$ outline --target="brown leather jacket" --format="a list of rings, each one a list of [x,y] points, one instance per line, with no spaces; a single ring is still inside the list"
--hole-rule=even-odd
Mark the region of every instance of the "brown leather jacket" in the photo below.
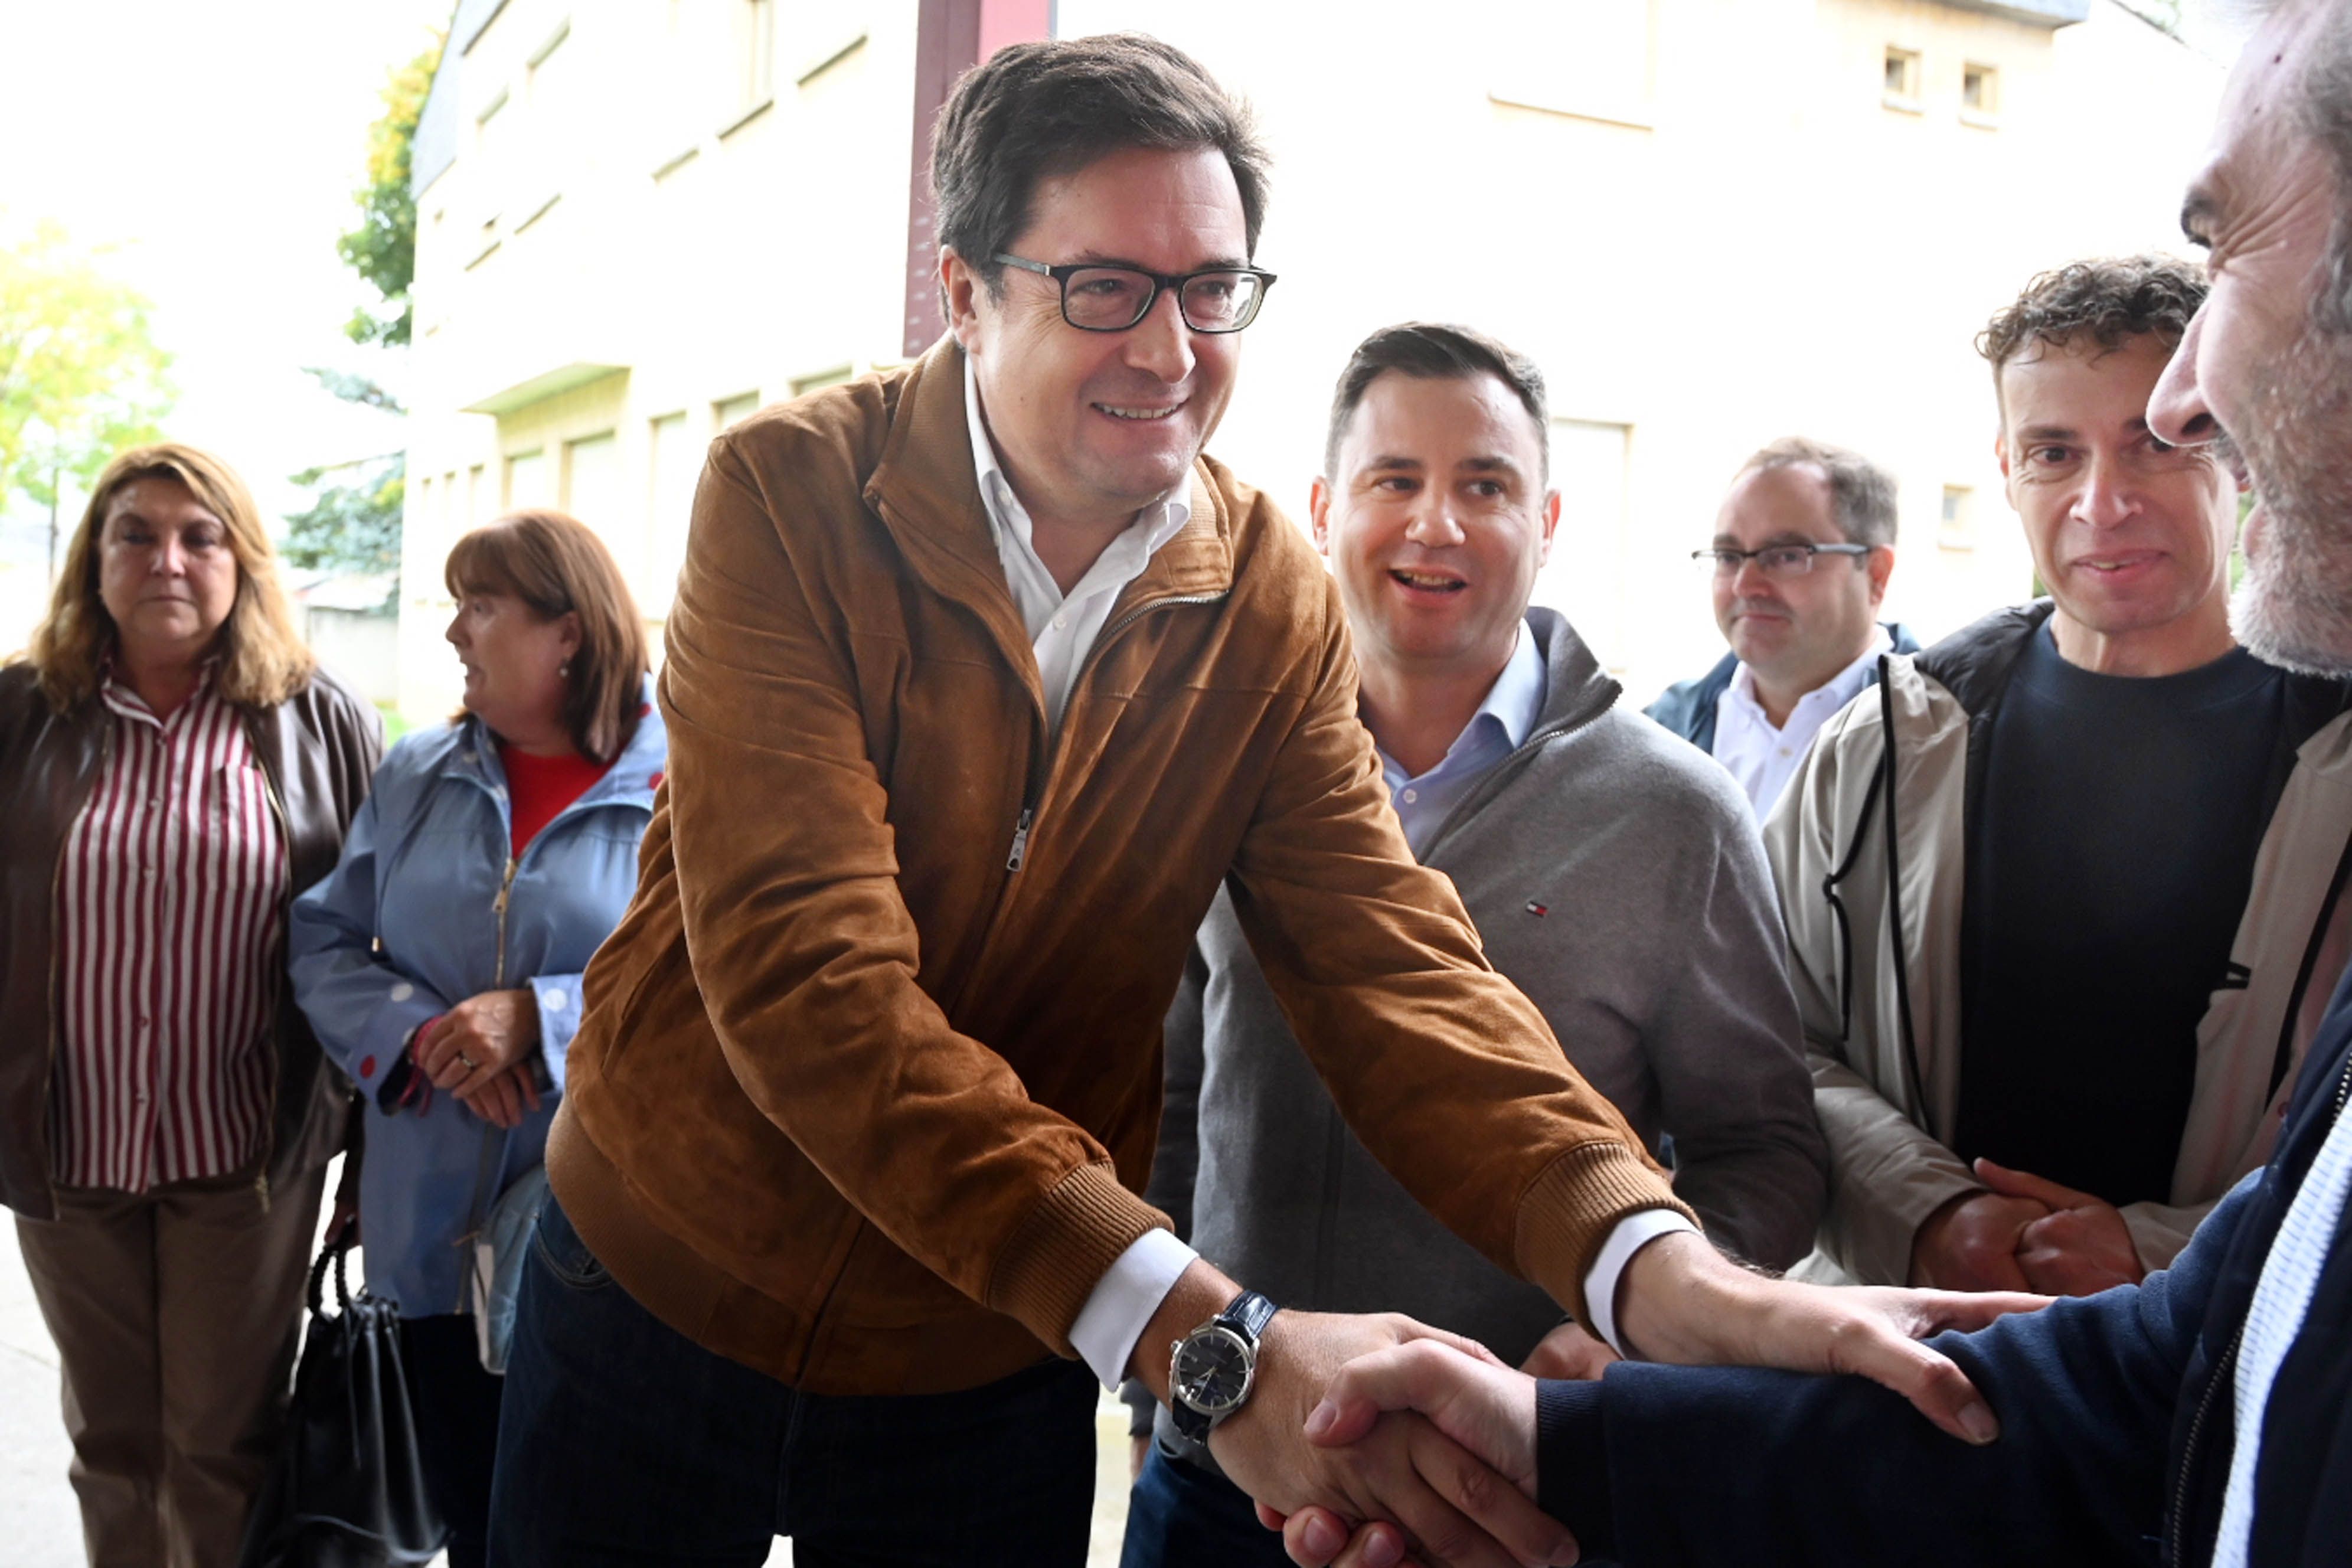
[[[92,700],[59,715],[42,694],[30,664],[0,668],[0,1203],[32,1218],[55,1216],[48,1140],[48,1105],[56,1053],[52,1004],[56,867],[63,843],[104,763],[112,731],[102,705]],[[382,722],[373,710],[321,670],[302,691],[271,710],[243,710],[249,742],[268,779],[289,841],[290,899],[333,869],[349,821],[364,796],[382,750]],[[282,976],[271,1026],[275,1065],[271,1125],[263,1173],[264,1190],[317,1168],[341,1147],[348,1086],[326,1064]]]
[[[1534,1007],[1489,967],[1449,881],[1416,865],[1396,825],[1358,708],[1355,662],[1335,590],[1302,532],[1211,459],[1195,467],[1190,521],[1121,595],[1052,735],[1034,661],[977,493],[957,348],[946,340],[919,363],[770,409],[717,440],[701,480],[659,689],[673,749],[632,910],[593,962],[549,1163],[554,1189],[590,1249],[648,1310],[706,1346],[814,1393],[899,1394],[974,1387],[1069,1346],[1068,1329],[1107,1267],[1164,1215],[1139,1198],[1160,1120],[1161,1024],[1194,932],[1222,880],[1317,1069],[1375,1156],[1486,1256],[1570,1300],[1610,1225],[1638,1207],[1679,1206],[1614,1110],[1574,1076]]]

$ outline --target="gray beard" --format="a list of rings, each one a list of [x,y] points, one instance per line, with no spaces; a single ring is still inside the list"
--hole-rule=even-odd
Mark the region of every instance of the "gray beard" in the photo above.
[[[2249,554],[2247,570],[2231,605],[2231,626],[2239,642],[2260,659],[2299,673],[2330,677],[2352,676],[2352,343],[2315,326],[2256,384],[2246,430],[2234,433],[2260,494],[2265,521],[2258,554]]]

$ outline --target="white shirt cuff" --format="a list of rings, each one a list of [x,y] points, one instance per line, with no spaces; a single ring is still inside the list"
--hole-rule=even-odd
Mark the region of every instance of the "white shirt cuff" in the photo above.
[[[1614,1314],[1618,1287],[1624,1269],[1641,1248],[1661,1236],[1699,1228],[1680,1214],[1667,1208],[1640,1210],[1622,1218],[1612,1229],[1585,1277],[1585,1296],[1591,1320],[1587,1326],[1621,1356],[1632,1354],[1619,1340]]]
[[[1171,1289],[1198,1254],[1168,1230],[1156,1228],[1144,1233],[1117,1259],[1100,1279],[1071,1329],[1071,1342],[1083,1360],[1107,1388],[1116,1390],[1123,1381],[1138,1341]]]

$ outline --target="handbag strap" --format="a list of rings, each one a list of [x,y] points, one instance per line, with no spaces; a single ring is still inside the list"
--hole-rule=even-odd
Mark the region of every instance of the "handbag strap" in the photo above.
[[[310,1312],[314,1316],[322,1316],[322,1296],[324,1278],[330,1263],[333,1264],[339,1312],[349,1312],[352,1304],[347,1278],[347,1258],[355,1239],[352,1235],[354,1225],[348,1223],[328,1237],[310,1272],[307,1295]]]

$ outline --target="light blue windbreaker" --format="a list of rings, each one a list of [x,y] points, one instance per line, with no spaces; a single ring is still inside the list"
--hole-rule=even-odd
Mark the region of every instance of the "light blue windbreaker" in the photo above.
[[[362,1253],[368,1289],[413,1318],[459,1311],[470,1237],[505,1188],[540,1164],[564,1077],[566,1050],[581,1022],[580,973],[625,912],[636,886],[638,850],[666,756],[666,732],[647,684],[647,708],[630,743],[610,770],[528,843],[499,903],[509,868],[511,811],[496,745],[478,719],[408,734],[386,754],[347,837],[337,868],[293,903],[289,931],[293,992],[328,1055],[357,1085],[368,1106],[361,1194]],[[416,1026],[483,991],[528,986],[536,994],[546,1071],[556,1091],[511,1131],[501,1131],[440,1091],[425,1114],[385,1112],[376,1094]]]

